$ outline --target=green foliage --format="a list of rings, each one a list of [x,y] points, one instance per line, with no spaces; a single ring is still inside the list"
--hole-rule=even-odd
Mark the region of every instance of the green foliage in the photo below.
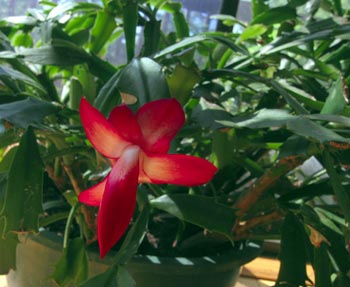
[[[142,245],[152,245],[148,238],[162,240],[156,227],[159,219],[167,221],[167,251],[176,252],[192,238],[218,237],[217,232],[226,235],[231,240],[262,238],[281,238],[281,267],[276,286],[304,286],[308,280],[305,270],[305,263],[310,261],[316,273],[316,286],[347,286],[349,279],[350,204],[348,191],[350,158],[349,147],[350,108],[348,103],[350,78],[349,17],[345,1],[252,1],[253,20],[246,24],[229,15],[216,15],[216,19],[235,29],[224,33],[219,31],[192,35],[180,3],[164,0],[126,1],[106,0],[99,4],[81,2],[61,4],[46,3],[45,9],[32,9],[23,17],[4,19],[0,24],[0,228],[3,235],[0,239],[0,272],[6,272],[15,266],[14,252],[17,242],[14,232],[38,231],[39,223],[55,230],[57,223],[66,218],[71,205],[63,195],[73,191],[75,200],[81,190],[99,181],[110,169],[109,164],[91,148],[85,137],[78,113],[80,99],[84,96],[107,117],[115,105],[126,102],[135,109],[152,100],[173,97],[181,103],[186,114],[186,124],[172,144],[171,151],[194,155],[212,160],[219,169],[211,184],[190,188],[165,185],[160,188],[143,184],[139,189],[138,207],[128,233],[121,244],[113,265],[104,273],[85,281],[87,274],[84,244],[94,238],[95,211],[80,209],[70,217],[69,227],[81,226],[74,231],[67,228],[66,239],[73,233],[78,239],[71,240],[56,270],[55,279],[63,287],[71,281],[80,286],[135,286],[124,266]],[[123,33],[125,38],[127,60],[117,67],[106,60],[107,52]],[[176,29],[167,35],[161,29],[158,11],[169,13]],[[310,171],[301,164],[308,159],[318,161],[319,169]],[[47,202],[63,202],[61,206],[47,205],[43,216],[42,201]],[[144,44],[137,48],[139,30],[143,30]],[[330,203],[325,195],[333,197]],[[44,177],[45,189],[42,195]]]
[[[151,201],[152,206],[165,211],[177,217],[182,220],[204,227],[213,232],[217,232],[226,235],[229,239],[231,236],[231,229],[235,222],[236,218],[234,213],[231,208],[225,206],[215,202],[213,199],[196,195],[165,195]],[[225,221],[221,219],[225,217]]]
[[[85,248],[85,242],[80,238],[73,238],[68,244],[64,250],[63,255],[60,259],[55,268],[55,270],[52,276],[56,283],[60,286],[70,286],[72,283],[75,286],[84,281],[85,281],[88,276],[88,260]]]
[[[276,287],[285,286],[306,286],[305,281],[307,280],[306,267],[307,258],[305,242],[305,235],[303,231],[303,227],[300,223],[298,219],[292,214],[288,214],[285,219],[282,229],[281,234],[281,250],[280,255],[281,265],[276,284]]]

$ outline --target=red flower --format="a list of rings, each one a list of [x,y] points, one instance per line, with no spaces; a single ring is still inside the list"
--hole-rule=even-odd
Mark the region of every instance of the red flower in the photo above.
[[[166,183],[189,186],[204,184],[212,179],[216,171],[216,167],[204,159],[192,156],[177,154],[167,154],[171,141],[184,124],[185,118],[181,105],[174,99],[163,99],[147,103],[139,109],[135,116],[127,105],[118,106],[113,109],[108,120],[96,109],[83,98],[80,105],[80,114],[83,126],[88,138],[96,150],[112,161],[112,171],[98,184],[79,194],[79,201],[88,205],[99,206],[98,221],[98,240],[100,248],[100,255],[102,259],[124,233],[130,223],[136,203],[137,183],[150,183],[161,184]]]

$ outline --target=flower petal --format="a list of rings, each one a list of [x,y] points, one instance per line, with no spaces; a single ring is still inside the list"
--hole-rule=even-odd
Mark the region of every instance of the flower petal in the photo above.
[[[118,132],[121,135],[128,141],[139,145],[142,138],[142,133],[139,125],[137,121],[136,122],[136,117],[128,106],[122,105],[114,108],[111,113],[108,120]]]
[[[139,181],[148,182],[148,178],[151,183],[161,184],[166,183],[188,186],[200,185],[206,183],[212,179],[217,170],[215,166],[208,161],[204,159],[192,156],[178,154],[162,155],[148,155],[142,154],[142,171],[140,174]]]
[[[100,206],[106,185],[107,177],[106,177],[99,183],[87,189],[79,194],[78,199],[81,202],[87,205],[96,206]]]
[[[103,116],[99,111],[95,108],[83,97],[80,104],[80,115],[83,126],[85,131],[88,138],[92,144],[96,149],[98,151],[105,156],[111,158],[118,158],[122,152],[130,143],[125,140],[118,132]]]
[[[143,146],[144,150],[151,153],[166,153],[169,149],[171,141],[184,124],[185,120],[185,116],[182,108],[178,101],[174,99],[162,99],[153,101],[146,104],[141,107],[136,114],[137,120],[141,128],[145,142]]]
[[[100,255],[102,259],[112,247],[120,238],[127,228],[132,217],[136,202],[136,194],[138,182],[139,164],[138,158],[139,156],[139,147],[135,146],[130,146],[124,151],[119,159],[112,168],[107,180],[105,189],[98,214],[98,238],[100,249]]]

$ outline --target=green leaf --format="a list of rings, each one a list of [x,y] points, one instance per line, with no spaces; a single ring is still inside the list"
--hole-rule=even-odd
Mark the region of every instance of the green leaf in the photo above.
[[[307,260],[305,244],[305,232],[303,227],[297,218],[292,214],[288,213],[285,219],[282,229],[281,240],[281,244],[280,259],[281,263],[277,281],[276,287],[289,286],[306,286],[305,282],[308,278],[306,272],[306,266]]]
[[[350,196],[348,191],[347,191],[342,183],[342,177],[339,175],[334,167],[335,162],[334,159],[330,153],[325,151],[324,156],[324,164],[328,174],[330,177],[330,182],[334,193],[337,198],[338,203],[343,213],[348,224],[350,224]]]
[[[13,143],[17,142],[19,138],[18,136],[13,129],[11,129],[4,132],[5,133],[0,133],[0,148],[3,148]]]
[[[215,14],[210,16],[210,19],[214,19],[222,21],[224,25],[229,26],[234,26],[235,24],[239,24],[240,26],[245,27],[246,25],[245,23],[239,20],[231,15],[221,14]]]
[[[70,42],[62,40],[54,40],[51,45],[42,46],[37,48],[23,49],[17,53],[19,57],[24,57],[25,60],[32,63],[43,65],[71,66],[89,61],[91,56],[81,48]]]
[[[283,7],[278,7],[270,9],[269,9],[258,15],[252,20],[251,25],[257,24],[260,23],[268,26],[271,25],[283,22],[284,21],[297,18],[296,10],[293,8],[286,6],[281,6]]]
[[[81,15],[83,16],[76,16],[69,21],[65,26],[65,31],[71,36],[76,34],[85,30],[89,30],[92,26],[94,23],[94,18],[86,15]]]
[[[235,42],[228,38],[223,35],[225,34],[217,33],[212,33],[208,33],[202,34],[186,38],[179,42],[173,45],[169,46],[158,53],[153,57],[157,59],[173,53],[178,51],[179,50],[195,44],[200,43],[204,41],[212,41],[221,43],[233,50],[243,54],[247,54],[247,51],[243,48],[235,44]]]
[[[149,56],[157,52],[158,51],[161,35],[161,21],[154,20],[150,20],[145,23],[144,32],[144,39],[143,56]]]
[[[162,67],[154,61],[148,58],[142,58],[140,59],[135,59],[125,67],[120,76],[118,83],[118,88],[120,92],[132,95],[138,98],[137,106],[140,106],[146,103],[157,99],[166,98],[170,97],[169,89],[164,75],[162,71]]]
[[[16,268],[16,249],[18,241],[17,235],[13,233],[9,233],[5,236],[7,237],[1,236],[0,237],[0,274],[7,274],[11,269],[15,270]],[[2,219],[0,219],[0,235],[5,226],[5,221]]]
[[[278,81],[279,86],[289,93],[296,99],[301,103],[302,103],[307,107],[309,107],[317,111],[321,110],[323,106],[323,102],[314,100],[312,95],[301,89],[295,87],[291,85],[286,81],[282,80]]]
[[[105,272],[101,274],[99,274],[92,278],[84,282],[77,287],[94,287],[98,286],[109,287],[135,287],[136,285],[135,281],[133,279],[128,272],[127,269],[122,266],[112,266]]]
[[[95,287],[99,286],[110,287],[120,287],[117,282],[117,273],[119,268],[113,266],[110,268],[105,272],[97,275],[93,277],[79,285],[77,286],[80,287]]]
[[[341,136],[329,129],[324,127],[317,123],[309,120],[305,118],[300,117],[287,122],[287,129],[292,131],[299,135],[301,135],[307,138],[311,138],[316,140],[322,143],[334,141],[341,142],[349,142],[349,139],[345,138]]]
[[[133,0],[127,0],[126,4],[123,8],[123,15],[124,33],[126,42],[127,56],[128,62],[129,62],[134,58],[135,52],[136,31],[138,18],[138,6],[137,1]]]
[[[87,279],[88,275],[88,260],[85,249],[85,244],[82,238],[74,238],[73,240],[69,241],[67,246],[64,251],[62,256],[56,266],[53,274],[53,278],[58,285],[63,287],[70,286],[76,286]]]
[[[330,281],[331,269],[330,262],[326,243],[322,242],[320,246],[315,248],[314,249],[314,260],[313,264],[315,272],[315,287],[327,287],[332,286],[331,279]]]
[[[300,210],[303,217],[305,223],[313,228],[318,232],[323,235],[330,244],[327,247],[332,259],[332,265],[336,266],[336,268],[342,272],[347,272],[350,268],[350,258],[347,251],[346,247],[346,243],[344,239],[344,233],[340,234],[336,231],[329,227],[327,223],[325,224],[326,221],[315,212],[314,208],[308,205],[303,205]],[[349,232],[349,228],[345,226],[344,231],[345,233]],[[329,174],[330,178],[332,177],[332,174]]]
[[[13,46],[31,47],[33,44],[33,40],[30,34],[22,31],[19,31],[13,36],[12,41]]]
[[[330,122],[336,123],[347,127],[350,127],[350,120],[348,117],[336,115],[328,114],[312,114],[310,115],[306,115],[305,117],[309,119],[319,121],[323,121],[327,123]]]
[[[98,11],[97,14],[93,28],[92,29],[91,28],[89,45],[88,46],[90,51],[96,54],[98,54],[111,36],[116,26],[115,20],[113,16],[109,13],[105,11]]]
[[[0,69],[0,77],[2,80],[5,76],[5,78],[12,82],[15,81],[23,82],[23,83],[32,87],[40,91],[45,94],[46,94],[46,90],[45,89],[40,83],[41,82],[36,81],[32,78],[21,72],[20,71],[9,68],[10,67],[1,66]]]
[[[14,159],[17,151],[17,147],[12,147],[11,149],[6,152],[5,157],[4,155],[0,163],[0,175],[3,174],[8,173],[8,172],[10,169]],[[3,206],[1,203],[2,202],[1,199],[5,198],[1,196],[1,191],[0,193],[0,210],[1,210]],[[4,190],[3,195],[5,195],[5,191]]]
[[[231,165],[234,160],[235,154],[235,149],[232,147],[234,146],[233,139],[233,135],[226,132],[216,131],[213,133],[212,150],[214,156],[215,154],[216,161],[216,165],[220,170],[230,165]]]
[[[321,114],[338,114],[342,113],[346,105],[347,105],[346,98],[348,94],[345,88],[345,84],[341,78],[340,78],[335,82],[334,82],[330,90],[330,93],[326,100],[326,101],[321,111]]]
[[[122,245],[115,258],[115,262],[119,265],[123,265],[127,263],[136,253],[140,244],[141,244],[146,233],[147,228],[149,219],[150,207],[147,196],[142,190],[138,190],[138,199],[142,201],[142,204],[138,204],[141,206],[141,211],[136,221],[128,232],[126,237]]]
[[[243,115],[231,118],[231,121],[216,121],[227,126],[232,127],[243,127],[255,129],[259,128],[263,128],[278,127],[286,126],[289,121],[295,119],[295,116],[290,114],[288,111],[279,109],[262,109],[257,112],[252,114]]]
[[[8,176],[8,180],[5,198],[5,203],[3,208],[0,212],[2,218],[5,218],[5,233],[13,231],[29,231],[38,232],[39,222],[39,218],[43,212],[42,203],[43,181],[43,168],[35,135],[30,126],[22,137],[11,167]]]
[[[201,78],[196,71],[189,69],[179,64],[175,68],[173,73],[167,77],[167,82],[169,86],[171,97],[176,98],[183,106],[188,101],[192,93],[193,88],[201,79]]]
[[[343,273],[339,273],[341,274],[338,274],[335,280],[334,279],[334,283],[333,286],[336,287],[346,287],[350,286],[350,277]]]
[[[217,129],[231,125],[232,117],[230,113],[229,113],[221,107],[215,104],[209,102],[202,98],[201,97],[199,104],[195,108],[192,113],[192,118],[197,122],[203,127],[213,129]]]
[[[242,33],[239,38],[240,41],[245,41],[249,39],[255,39],[263,34],[267,31],[267,27],[265,25],[261,24],[254,24],[256,25],[251,25],[246,28]]]
[[[17,126],[22,127],[26,127],[31,124],[40,122],[48,115],[58,111],[58,107],[48,102],[29,97],[28,99],[22,100],[0,105],[0,119],[5,119]]]
[[[118,83],[120,75],[120,71],[117,71],[105,84],[100,90],[94,102],[94,106],[98,109],[106,116],[108,116],[111,111],[116,105],[120,104],[121,101],[118,89]]]
[[[236,219],[235,210],[222,204],[216,203],[214,199],[209,197],[183,194],[176,194],[172,195],[164,195],[153,200],[151,200],[151,205],[156,208],[163,210],[175,216],[180,219],[199,226],[213,232],[217,232],[227,236],[228,238],[232,238],[231,230],[235,223]]]
[[[179,10],[172,13],[172,14],[175,26],[176,34],[177,38],[182,39],[189,36],[189,27],[185,17],[181,11],[182,10]]]

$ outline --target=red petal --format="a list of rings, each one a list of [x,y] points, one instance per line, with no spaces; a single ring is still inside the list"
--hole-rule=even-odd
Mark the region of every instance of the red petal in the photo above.
[[[138,160],[139,154],[139,147],[135,146],[129,146],[123,153],[112,169],[108,177],[104,193],[98,215],[98,238],[100,249],[100,256],[103,258],[124,233],[128,226],[132,217],[136,202],[136,194],[138,182],[139,164]]]
[[[139,145],[142,138],[142,133],[139,125],[137,121],[135,116],[129,107],[125,105],[121,105],[114,108],[112,111],[108,120],[114,127],[119,133],[121,135],[128,141]]]
[[[101,201],[103,196],[106,184],[107,178],[106,176],[100,183],[99,183],[91,187],[79,194],[78,198],[80,202],[81,202],[88,205],[95,206],[100,206]]]
[[[151,182],[159,184],[166,183],[189,186],[205,184],[212,179],[217,170],[215,166],[208,161],[204,159],[192,156],[178,154],[164,155],[156,155],[148,156],[143,153],[142,160],[142,170],[139,180],[147,181],[147,176]]]
[[[90,141],[97,151],[110,158],[118,158],[123,150],[127,147],[130,143],[125,140],[118,132],[103,116],[98,110],[91,105],[89,103],[85,98],[82,98],[80,105],[80,115],[83,126],[87,136]]]
[[[181,128],[185,121],[184,111],[178,101],[174,99],[162,99],[156,101],[150,102],[142,106],[138,111],[136,116],[144,137],[145,142],[143,146],[144,150],[151,153],[165,153],[169,150],[170,142]]]

